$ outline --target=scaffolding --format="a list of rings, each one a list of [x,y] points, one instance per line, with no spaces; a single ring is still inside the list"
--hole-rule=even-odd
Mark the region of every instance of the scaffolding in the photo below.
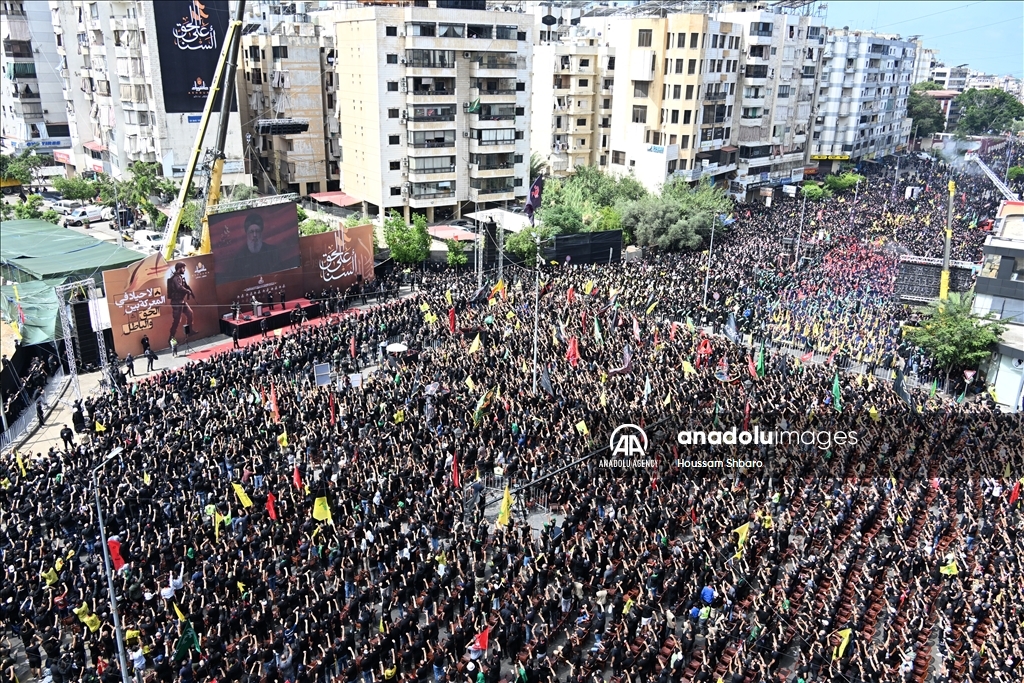
[[[84,292],[94,321],[99,321],[99,295],[93,278],[82,280],[54,287],[58,302],[69,377],[77,400],[81,400],[82,396],[78,370],[78,359],[74,344],[77,334],[72,317],[70,295],[74,292]],[[109,374],[109,365],[102,328],[95,330],[97,344],[98,362],[104,377],[111,381],[111,386],[116,386]]]

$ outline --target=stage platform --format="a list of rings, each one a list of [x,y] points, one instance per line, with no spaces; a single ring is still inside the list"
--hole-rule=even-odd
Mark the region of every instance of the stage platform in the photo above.
[[[251,306],[244,307],[237,320],[233,319],[233,315],[229,313],[221,317],[220,324],[221,332],[231,337],[235,328],[238,328],[238,335],[241,339],[261,334],[261,320],[266,320],[268,332],[291,325],[291,313],[297,309],[305,310],[308,321],[320,315],[321,305],[304,298],[286,300],[283,310],[280,303],[275,303],[272,310],[269,304],[265,305],[262,318],[253,315]]]

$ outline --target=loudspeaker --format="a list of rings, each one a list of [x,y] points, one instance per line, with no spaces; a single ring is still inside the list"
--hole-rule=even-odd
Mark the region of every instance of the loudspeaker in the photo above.
[[[183,326],[184,334],[187,336],[191,335],[192,332],[191,327],[188,323]]]

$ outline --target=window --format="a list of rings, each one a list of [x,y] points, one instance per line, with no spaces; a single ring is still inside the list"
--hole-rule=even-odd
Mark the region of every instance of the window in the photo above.
[[[766,36],[770,37],[772,34],[773,24],[769,22],[753,22],[751,24],[750,31],[751,35],[758,36]]]
[[[621,165],[625,165],[625,153],[622,151],[616,151],[612,150],[612,164]]]
[[[696,69],[697,61],[696,59],[690,59],[688,62],[688,66],[687,73],[692,75],[696,73]]]
[[[667,169],[668,173],[672,173],[676,170],[677,162],[676,160],[672,160],[668,162],[668,164]]]
[[[671,110],[670,123],[675,124],[679,123],[679,110]]]
[[[821,34],[821,27],[812,26],[808,28],[807,35],[808,39],[818,39]]]
[[[790,95],[790,85],[780,85],[778,89],[777,96],[779,98],[788,98]]]
[[[689,44],[690,49],[695,49],[698,47],[699,35],[698,33],[691,33],[690,36],[690,46]]]
[[[604,109],[610,109],[610,99],[606,98],[602,99],[602,104],[601,108]]]
[[[652,30],[648,29],[640,29],[638,32],[638,47],[650,47],[652,44]]]
[[[649,91],[650,81],[633,81],[634,89],[634,97],[639,98],[649,98]]]
[[[388,135],[388,145],[400,145],[400,135]]]
[[[411,49],[406,51],[406,58],[409,66],[432,68],[450,68],[455,66],[455,52],[450,50],[435,50]]]
[[[525,92],[525,82],[518,82],[517,81],[515,90],[518,92]]]
[[[418,148],[430,148],[455,147],[456,130],[442,130],[440,131],[410,131],[408,140],[411,147]]]
[[[432,23],[413,23],[409,25],[408,30],[409,35],[413,36],[436,37],[437,29],[436,24]]]
[[[745,68],[745,76],[748,78],[767,78],[768,74],[768,65],[752,65],[748,64]]]
[[[677,100],[681,98],[681,93],[682,89],[681,85],[674,85],[672,88],[672,98]]]
[[[386,63],[391,64],[398,64],[398,54],[386,54]]]
[[[411,171],[417,171],[425,173],[437,173],[450,172],[454,171],[455,165],[455,158],[450,156],[444,156],[442,157],[428,157],[424,158],[416,157],[411,157],[409,161]]]
[[[585,127],[587,124],[587,119],[585,118],[578,118],[576,121],[576,125],[579,127]]]
[[[388,119],[395,119],[399,118],[399,109],[395,108],[388,108]]]
[[[387,81],[387,92],[397,92],[399,85],[397,81]]]
[[[692,100],[694,93],[694,85],[686,85],[686,89],[685,100]]]
[[[401,168],[401,162],[399,161],[390,161],[389,164],[389,170],[400,170]]]
[[[742,118],[747,119],[761,118],[763,110],[759,107],[743,107],[742,110]]]
[[[468,25],[467,30],[468,38],[473,39],[492,39],[493,35],[493,25]]]
[[[476,130],[471,130],[471,138],[476,140],[482,145],[491,145],[514,144],[518,132],[513,129],[498,129],[482,130],[478,129]]]
[[[647,107],[640,105],[634,105],[632,109],[632,123],[647,123]]]
[[[272,46],[272,58],[276,60],[280,59],[284,59],[288,58],[288,53],[287,46]]]
[[[683,124],[691,124],[692,110],[685,110],[683,113]]]
[[[589,79],[585,79],[581,78],[582,79],[578,79],[578,87],[583,88],[589,87]]]
[[[680,149],[688,149],[689,145],[690,135],[682,135],[680,143]]]
[[[398,36],[397,26],[385,26],[385,36]]]
[[[441,23],[439,27],[439,37],[450,38],[463,38],[465,34],[465,25],[461,24],[449,24]]]
[[[517,27],[515,26],[496,26],[496,39],[501,40],[516,40]]]
[[[607,163],[607,156],[605,155],[600,155],[599,160],[599,165],[603,166],[608,164]]]
[[[682,74],[684,69],[684,63],[685,63],[683,59],[675,59],[674,73],[678,74]]]
[[[393,186],[391,187],[390,188],[390,196],[399,196],[402,194],[401,187],[399,186]]]
[[[615,57],[608,57],[608,61],[607,70],[611,71],[615,69]]]
[[[579,65],[582,69],[583,68],[589,67],[589,59],[580,59]]]

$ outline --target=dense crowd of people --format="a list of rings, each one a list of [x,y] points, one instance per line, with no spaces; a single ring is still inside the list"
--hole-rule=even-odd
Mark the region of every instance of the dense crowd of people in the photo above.
[[[657,255],[611,266],[545,266],[539,307],[529,273],[509,267],[507,281],[480,289],[473,275],[422,274],[417,291],[149,377],[126,390],[88,398],[77,407],[80,433],[45,452],[19,454],[0,473],[0,620],[8,642],[2,680],[27,662],[32,678],[65,681],[121,680],[90,472],[116,448],[124,449],[97,473],[132,674],[160,681],[345,681],[349,683],[541,683],[726,681],[1020,681],[1024,653],[1020,484],[1024,431],[1019,415],[1000,413],[986,394],[961,402],[904,386],[898,321],[909,313],[891,300],[895,258],[886,241],[934,256],[933,236],[876,212],[894,186],[883,165],[856,192],[812,207],[804,238],[813,242],[799,271],[785,266],[801,208],[797,200],[737,207],[738,222],[715,240],[706,306],[703,301],[706,253]],[[955,227],[958,254],[975,259],[983,235],[971,226],[972,214],[993,215],[983,187],[968,176]],[[895,187],[922,181],[934,186],[912,205],[893,201],[890,212],[941,214],[930,202],[945,191],[943,169],[921,161]],[[628,422],[647,431],[646,457],[630,466],[605,452],[613,429]],[[695,444],[681,436],[734,430],[798,433],[797,441]],[[837,372],[839,354],[898,369],[897,382]],[[813,363],[774,349],[792,341],[829,359]],[[315,386],[313,365],[330,363],[341,384]],[[733,321],[751,345],[706,332]],[[410,353],[382,354],[388,341],[402,341]]]

